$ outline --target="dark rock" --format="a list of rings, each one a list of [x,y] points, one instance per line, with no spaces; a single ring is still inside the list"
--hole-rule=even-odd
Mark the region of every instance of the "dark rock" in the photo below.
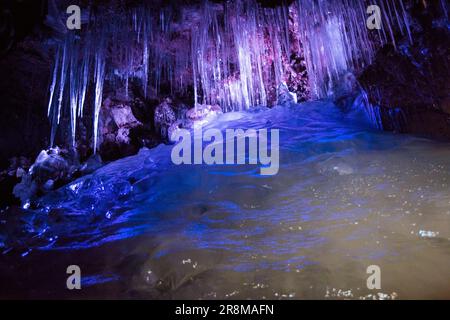
[[[431,31],[413,34],[415,45],[403,44],[400,51],[396,51],[393,47],[387,46],[378,52],[373,64],[366,69],[358,79],[367,92],[370,104],[380,107],[381,119],[385,130],[397,131],[404,133],[413,133],[439,139],[450,140],[450,114],[449,101],[450,83],[449,79],[450,71],[450,64],[448,58],[450,54],[450,38],[448,29],[436,28]]]
[[[161,143],[161,139],[160,137],[156,135],[156,133],[147,126],[141,126],[133,128],[130,131],[130,137],[132,145],[136,145],[139,149],[144,147],[148,148],[152,148],[157,146],[157,145]]]
[[[168,129],[168,135],[169,141],[174,143],[176,142],[178,142],[173,139],[175,132],[185,127],[185,122],[181,120],[178,120],[172,124]]]
[[[303,56],[298,53],[293,53],[291,56],[290,66],[286,69],[288,70],[287,83],[289,90],[297,95],[297,102],[303,102],[309,100],[310,96],[308,80],[308,76],[306,68],[306,62]]]
[[[4,56],[0,60],[0,100],[2,104],[0,111],[0,126],[2,130],[0,137],[0,167],[5,167],[9,158],[18,155],[33,157],[42,149],[48,146],[50,128],[46,113],[45,102],[47,98],[51,62],[42,44],[43,39],[35,38],[28,38],[23,42],[16,45]]]
[[[160,134],[161,138],[165,141],[168,141],[168,129],[177,119],[177,117],[173,107],[172,101],[170,98],[166,98],[161,104],[156,107],[154,117],[154,124],[156,132]]]
[[[361,73],[358,79],[367,93],[370,104],[378,107],[383,127],[386,130],[423,135],[433,138],[450,140],[450,110],[449,105],[450,79],[450,38],[449,29],[441,23],[438,15],[434,13],[439,11],[435,4],[429,3],[427,9],[415,7],[413,11],[414,24],[413,33],[414,45],[409,44],[406,38],[400,42],[397,50],[388,45],[377,53],[374,63]]]

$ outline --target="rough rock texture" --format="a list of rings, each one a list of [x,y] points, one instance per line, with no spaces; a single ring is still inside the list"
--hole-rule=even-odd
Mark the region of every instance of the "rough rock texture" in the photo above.
[[[0,173],[0,190],[1,194],[0,199],[0,209],[1,209],[11,204],[18,204],[18,200],[12,193],[13,187],[20,182],[23,176],[26,175],[28,170],[30,166],[30,160],[24,157],[15,157],[10,159],[9,167],[5,170]]]
[[[426,9],[419,7],[423,4],[417,4],[413,11],[413,17],[415,21],[413,32],[414,45],[410,45],[405,38],[396,50],[391,46],[386,46],[379,51],[373,64],[364,71],[358,79],[368,94],[369,101],[372,105],[380,107],[381,118],[384,129],[406,133],[413,133],[439,139],[450,139],[450,109],[449,105],[450,81],[450,35],[447,23],[435,13],[440,8],[435,8],[439,1],[435,3],[429,3]]]
[[[50,72],[50,61],[45,51],[40,46],[38,39],[18,44],[0,60],[0,99],[1,103],[0,114],[0,125],[2,132],[0,136],[0,166],[5,167],[9,158],[20,155],[33,157],[48,144],[50,128],[47,118],[45,103],[48,91],[48,76]]]
[[[307,66],[304,55],[304,51],[299,36],[300,32],[298,24],[298,12],[291,5],[289,12],[289,40],[291,48],[291,55],[287,64],[285,60],[285,68],[286,72],[285,77],[285,81],[288,87],[289,91],[296,94],[298,102],[303,102],[308,100],[311,98],[308,80]]]

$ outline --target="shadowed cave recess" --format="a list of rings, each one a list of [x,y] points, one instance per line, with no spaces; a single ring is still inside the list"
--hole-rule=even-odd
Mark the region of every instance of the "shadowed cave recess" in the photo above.
[[[64,1],[9,1],[2,2],[0,37],[1,152],[0,157],[0,275],[3,297],[74,297],[51,283],[65,283],[65,265],[80,264],[88,275],[83,281],[85,297],[194,298],[373,298],[364,288],[365,266],[378,263],[387,271],[386,288],[373,297],[390,299],[432,297],[449,298],[450,228],[450,155],[449,40],[448,1],[391,0],[201,1]],[[177,166],[171,163],[172,133],[182,129],[192,130],[199,123],[207,128],[275,128],[280,130],[280,170],[274,177],[259,177],[252,166]],[[81,29],[68,30],[66,9],[75,3],[81,10]],[[434,267],[435,274],[415,287],[402,269],[418,260],[409,277],[421,277],[419,273]],[[379,28],[368,28],[369,6],[380,8]],[[31,276],[32,268],[46,273],[54,267],[64,271],[45,280]]]

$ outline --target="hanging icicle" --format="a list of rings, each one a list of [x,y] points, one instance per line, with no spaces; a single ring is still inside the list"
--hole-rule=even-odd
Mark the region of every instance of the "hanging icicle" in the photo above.
[[[223,111],[243,110],[260,105],[268,105],[276,100],[276,89],[288,80],[292,53],[299,54],[304,61],[312,98],[323,98],[332,93],[333,85],[348,71],[361,70],[373,61],[376,50],[380,45],[391,44],[397,46],[397,35],[401,34],[412,42],[409,17],[403,1],[394,0],[374,0],[369,3],[378,5],[382,12],[382,29],[371,32],[366,26],[368,0],[299,0],[289,5],[285,2],[276,7],[263,8],[257,0],[232,0],[222,3],[204,1],[201,7],[201,19],[192,22],[188,28],[180,30],[187,13],[175,14],[174,8],[169,6],[156,9],[148,5],[138,6],[113,17],[92,17],[87,27],[79,34],[68,32],[57,46],[49,89],[48,114],[52,127],[50,143],[53,147],[58,126],[63,121],[71,126],[70,134],[72,146],[76,146],[77,127],[87,107],[93,118],[93,148],[95,153],[99,146],[99,117],[102,104],[105,79],[114,87],[123,86],[125,97],[129,99],[130,83],[140,83],[144,98],[160,97],[163,92],[172,95],[185,94],[193,90],[193,106],[200,104],[219,105]],[[447,3],[441,0],[442,10],[447,14]]]

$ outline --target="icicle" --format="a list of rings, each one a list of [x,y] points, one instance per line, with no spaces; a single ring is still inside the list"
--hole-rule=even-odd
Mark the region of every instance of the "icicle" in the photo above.
[[[57,80],[57,76],[59,67],[60,55],[61,48],[58,45],[58,49],[55,56],[54,71],[53,70],[52,81],[50,87],[50,95],[49,99],[47,116],[50,116],[50,113],[53,101],[54,93]]]
[[[101,49],[95,53],[95,70],[94,74],[95,80],[95,93],[94,116],[94,155],[97,151],[98,137],[98,125],[100,109],[102,104],[103,87],[105,74],[105,60],[104,53]]]
[[[77,46],[74,46],[71,53],[70,70],[70,84],[69,88],[70,104],[70,116],[71,126],[72,142],[72,146],[75,147],[76,141],[76,123],[78,110],[79,86],[78,63],[78,59]]]

